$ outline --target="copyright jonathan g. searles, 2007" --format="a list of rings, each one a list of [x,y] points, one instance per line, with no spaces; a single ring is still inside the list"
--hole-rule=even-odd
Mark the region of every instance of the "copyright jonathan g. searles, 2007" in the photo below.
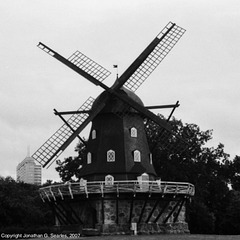
[[[36,238],[41,239],[48,238],[57,239],[59,238],[72,239],[80,237],[82,235],[79,233],[61,234],[49,233],[51,234],[46,233],[42,234],[20,234],[16,233],[12,234],[5,233],[1,233],[1,239],[27,239],[31,238],[38,239]]]

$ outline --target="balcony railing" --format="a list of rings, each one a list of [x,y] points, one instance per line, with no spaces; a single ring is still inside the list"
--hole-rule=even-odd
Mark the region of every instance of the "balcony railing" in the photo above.
[[[114,193],[118,196],[122,193],[132,193],[134,197],[138,193],[148,193],[149,195],[158,193],[159,194],[164,195],[168,194],[173,195],[178,195],[193,196],[195,192],[194,185],[184,182],[171,182],[156,180],[158,181],[118,181],[108,182],[102,181],[92,182],[82,181],[73,183],[69,182],[63,184],[47,186],[47,187],[40,188],[40,195],[43,201],[55,201],[58,199],[64,200],[64,198],[69,197],[73,199],[77,196],[81,195],[87,198],[91,195],[95,194],[104,197],[105,194],[110,193]]]

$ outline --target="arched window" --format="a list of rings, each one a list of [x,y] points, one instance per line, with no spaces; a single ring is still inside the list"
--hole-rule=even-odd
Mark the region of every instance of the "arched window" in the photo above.
[[[141,162],[141,154],[139,150],[135,150],[134,153],[134,162]]]
[[[112,175],[109,175],[105,176],[105,185],[114,185],[114,177]]]
[[[153,164],[152,159],[152,153],[149,154],[150,160],[150,164],[152,165]]]
[[[134,127],[133,126],[130,130],[130,133],[131,137],[137,137],[137,129]]]
[[[110,150],[108,151],[107,152],[107,162],[114,162],[115,160],[115,151],[111,150]]]
[[[92,160],[92,156],[90,152],[88,152],[87,155],[87,164],[91,164]]]
[[[92,130],[92,139],[96,139],[96,130]]]

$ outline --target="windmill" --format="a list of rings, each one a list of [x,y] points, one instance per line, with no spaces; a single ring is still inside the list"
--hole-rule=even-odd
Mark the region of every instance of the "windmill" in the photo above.
[[[42,43],[38,43],[38,47],[70,68],[96,85],[101,87],[105,90],[101,97],[102,98],[97,107],[91,109],[94,99],[90,96],[77,111],[62,112],[58,112],[55,109],[55,114],[61,117],[65,124],[56,131],[32,156],[44,167],[48,166],[52,161],[56,160],[59,156],[76,137],[79,137],[80,132],[100,113],[113,96],[121,101],[125,106],[130,107],[147,118],[161,126],[165,130],[173,134],[171,127],[167,122],[161,119],[147,109],[155,107],[145,107],[127,94],[122,94],[120,93],[123,88],[133,92],[135,92],[166,56],[181,37],[184,34],[185,30],[175,24],[170,22],[157,36],[117,80],[111,87],[106,86],[102,81],[109,76],[110,72],[78,51],[73,54],[67,59],[62,56]],[[66,114],[74,114],[66,121],[62,116]],[[171,107],[175,108],[179,106],[177,102],[175,105],[170,105],[167,107]],[[158,106],[159,108],[167,106]]]
[[[54,110],[55,114],[59,116],[65,123],[31,156],[40,163],[43,167],[50,166],[77,136],[83,143],[84,141],[79,135],[84,128],[92,121],[92,126],[90,131],[88,143],[86,143],[87,151],[87,157],[86,162],[83,162],[79,171],[79,176],[82,177],[80,184],[88,198],[89,191],[88,184],[95,187],[95,193],[99,193],[98,190],[102,193],[102,205],[101,210],[102,216],[101,218],[102,224],[106,224],[106,218],[104,210],[104,187],[111,185],[111,190],[107,189],[108,193],[117,191],[117,195],[115,198],[117,205],[120,189],[118,185],[124,183],[136,190],[136,179],[140,183],[139,187],[141,192],[150,192],[140,184],[146,181],[161,188],[152,163],[151,154],[148,145],[144,128],[144,123],[143,119],[147,119],[159,125],[162,129],[162,131],[179,138],[173,131],[169,123],[155,115],[150,109],[172,107],[172,113],[179,103],[168,105],[145,107],[139,97],[134,93],[156,68],[183,35],[185,30],[170,21],[136,59],[114,83],[110,88],[102,82],[110,75],[110,72],[94,61],[78,51],[73,54],[67,59],[62,56],[44,44],[40,42],[38,47],[82,76],[94,84],[103,88],[104,91],[95,99],[89,97],[77,111],[58,112]],[[53,192],[53,188],[49,189],[41,189],[43,201],[46,198],[50,201],[49,195],[54,199],[55,212],[58,212],[59,219],[63,219],[65,213],[65,222],[74,222],[74,220],[66,220],[66,205],[62,210],[56,205],[57,199]],[[180,199],[175,206],[179,215],[184,201]],[[60,186],[57,190],[57,196],[63,200],[63,194]],[[75,221],[84,222],[75,211]],[[75,197],[69,184],[69,193],[72,199]],[[63,115],[71,114],[70,118],[66,121]],[[134,208],[132,204],[129,209],[131,215]],[[193,186],[187,194],[192,195]],[[90,208],[97,210],[97,206]],[[119,222],[118,216],[115,224]],[[173,211],[168,216],[166,222],[169,218]],[[122,191],[126,194],[126,188]],[[181,192],[185,196],[187,192]],[[141,216],[138,222],[141,222],[142,216]],[[131,216],[129,222],[133,222]],[[74,212],[72,206],[70,211]],[[118,187],[116,191],[116,183]]]

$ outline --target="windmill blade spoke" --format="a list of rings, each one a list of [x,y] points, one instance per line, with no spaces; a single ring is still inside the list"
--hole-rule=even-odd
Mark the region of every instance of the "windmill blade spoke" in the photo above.
[[[58,60],[85,78],[93,83],[98,86],[99,85],[103,87],[103,89],[105,85],[101,84],[103,80],[110,75],[110,72],[89,58],[77,51],[67,59],[62,56],[44,44],[40,42],[37,46],[39,47],[39,48]]]
[[[73,135],[73,131],[65,124],[64,124],[31,156],[37,161],[44,167],[54,158],[57,158],[66,147],[70,144],[69,140],[71,137],[71,142],[74,138],[71,136]],[[79,127],[82,126],[84,122],[84,128],[87,124],[87,120],[89,124],[88,115],[90,114],[85,113],[81,114],[73,114],[67,121],[68,123],[74,131],[74,135],[80,134]],[[79,109],[78,111],[86,110],[90,110],[90,109],[95,98],[89,97]],[[78,132],[77,134],[75,133]]]
[[[156,68],[171,50],[185,32],[185,29],[182,28],[173,23],[169,22],[165,27],[150,44],[143,52],[133,63],[123,74],[119,79],[118,87],[121,87],[123,85],[128,89],[135,92],[146,79]]]
[[[145,129],[147,133],[152,139],[152,145],[149,146],[151,151],[152,151],[157,147],[162,150],[165,150],[169,152],[175,152],[180,153],[184,151],[188,146],[189,148],[189,143],[187,142],[187,138],[185,138],[183,134],[177,131],[177,129],[172,129],[171,133],[167,131],[163,128],[158,126],[157,128],[152,126],[156,125],[153,121],[148,119],[148,120],[145,124]],[[150,124],[151,125],[150,129],[148,129]],[[157,117],[161,118],[161,115]],[[155,130],[153,132],[152,128],[153,129]]]
[[[144,116],[150,119],[168,131],[171,132],[171,126],[165,121],[156,116],[156,115],[147,109],[143,106],[142,106],[135,101],[131,98],[126,95],[122,95],[116,92],[113,93],[126,104],[130,107],[134,109]]]
[[[153,113],[143,106],[142,106],[126,95],[122,95],[114,91],[114,93],[117,97],[123,101],[125,105],[124,110],[120,113],[122,114],[115,113],[121,117],[125,116],[124,115],[129,113],[133,109],[141,115],[142,115],[143,118],[146,118],[150,120],[159,125],[162,129],[162,134],[165,136],[172,136],[172,140],[180,141],[183,144],[185,144],[185,147],[189,145],[188,144],[183,138],[179,136],[177,132],[174,132],[172,127],[166,120],[162,119],[158,116]]]

